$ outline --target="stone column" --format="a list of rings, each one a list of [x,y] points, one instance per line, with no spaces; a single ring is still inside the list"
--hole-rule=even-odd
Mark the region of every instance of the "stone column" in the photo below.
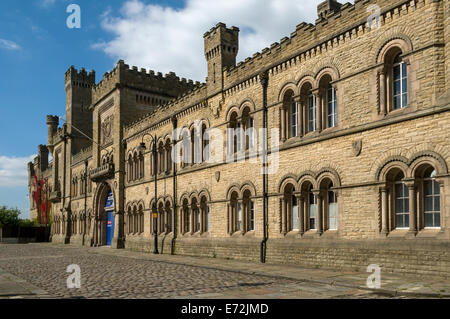
[[[316,196],[317,202],[317,232],[319,235],[323,233],[323,205],[322,203],[323,197],[320,191],[321,190],[316,190],[314,191],[313,191],[315,198]]]
[[[185,211],[183,205],[180,209],[180,233],[182,236],[185,232]]]
[[[303,106],[303,135],[306,135],[308,132],[308,110],[307,103],[304,103]]]
[[[315,93],[316,105],[316,131],[321,132],[322,130],[322,104],[323,96],[321,93],[317,92]]]
[[[297,98],[296,100],[298,108],[298,134],[301,138],[304,134],[303,115],[303,104],[300,99],[301,98]]]
[[[383,235],[387,235],[388,231],[388,190],[386,186],[384,186],[380,188],[381,194],[381,224],[382,222],[381,229],[381,234]]]
[[[281,208],[282,206],[281,213],[281,231],[283,235],[286,235],[287,231],[286,230],[286,212],[287,208],[285,196],[283,196],[282,199]]]
[[[280,112],[281,126],[281,141],[284,142],[286,141],[286,125],[285,108],[283,104],[280,108]]]
[[[320,107],[321,109],[321,130],[323,130],[327,128],[327,89],[323,89],[322,92],[321,96],[322,96]]]
[[[446,211],[446,198],[445,194],[444,189],[445,184],[443,179],[438,179],[437,182],[439,183],[440,189],[440,224],[441,230],[447,229],[446,228],[447,224],[446,223],[446,217],[445,219]]]
[[[416,214],[415,195],[415,185],[414,181],[409,182],[405,183],[408,188],[409,194],[409,222],[410,224],[409,231],[415,234],[417,233],[417,218]]]
[[[230,205],[231,204],[227,203],[227,233],[230,234],[231,234],[231,210]]]
[[[303,235],[305,231],[305,223],[304,225],[305,219],[305,209],[304,211],[305,200],[304,196],[298,196],[297,198],[297,202],[299,209],[299,231],[301,235]]]
[[[380,97],[379,95],[380,107],[380,114],[385,115],[387,114],[386,95],[386,77],[384,67],[379,70],[379,91]]]

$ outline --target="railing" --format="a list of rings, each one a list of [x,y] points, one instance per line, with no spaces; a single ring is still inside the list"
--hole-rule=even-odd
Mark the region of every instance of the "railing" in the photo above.
[[[91,170],[90,175],[91,173],[91,180],[95,182],[97,182],[102,181],[106,179],[111,178],[114,176],[114,164],[112,163],[108,163],[106,164],[101,166],[97,168]]]

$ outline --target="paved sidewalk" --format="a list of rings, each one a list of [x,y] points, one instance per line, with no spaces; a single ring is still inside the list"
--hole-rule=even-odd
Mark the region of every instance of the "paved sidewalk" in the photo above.
[[[13,298],[23,298],[33,296],[38,296],[42,298],[48,296],[47,292],[31,284],[26,281],[11,274],[6,272],[0,268],[0,299]]]
[[[106,248],[90,248],[57,244],[0,244],[0,299],[19,298],[68,298],[173,299],[264,299],[369,299],[392,298],[396,299],[417,298],[450,298],[450,281],[437,278],[420,278],[381,273],[381,289],[373,290],[367,288],[366,283],[369,273],[363,272],[338,272],[320,269],[308,269],[293,265],[264,264],[253,262],[184,256],[159,255]],[[81,289],[68,289],[66,267],[72,264],[78,264],[82,270]]]
[[[156,255],[148,253],[134,252],[126,250],[122,250],[112,249],[108,247],[102,247],[100,248],[87,248],[93,253],[109,255],[114,255],[131,258],[163,262],[231,271],[242,273],[269,276],[284,279],[291,279],[302,282],[324,284],[337,287],[344,287],[370,291],[391,296],[425,297],[440,298],[450,298],[450,280],[445,280],[437,277],[431,278],[421,278],[409,276],[402,276],[395,274],[381,272],[381,289],[368,289],[366,282],[370,273],[358,272],[341,272],[318,269],[309,269],[291,265],[265,264],[233,260],[228,260],[212,258],[183,256],[175,255]]]

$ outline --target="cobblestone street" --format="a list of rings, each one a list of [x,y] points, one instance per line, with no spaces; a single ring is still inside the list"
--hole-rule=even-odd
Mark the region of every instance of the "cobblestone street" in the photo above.
[[[8,245],[0,245],[0,280],[0,298],[149,298],[240,298],[384,298],[388,297],[368,291],[347,287],[316,283],[252,273],[247,270],[238,269],[232,270],[216,269],[215,266],[189,265],[163,260],[150,260],[153,255],[113,250],[109,248],[79,248],[48,244]],[[70,274],[66,272],[67,265],[78,264],[81,270],[81,289],[68,289],[66,281]],[[164,258],[174,257],[177,262],[181,256],[165,256]]]

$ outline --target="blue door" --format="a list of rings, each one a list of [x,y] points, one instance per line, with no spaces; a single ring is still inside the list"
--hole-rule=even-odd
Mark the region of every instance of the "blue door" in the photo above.
[[[109,246],[112,244],[112,240],[114,236],[114,200],[112,192],[111,191],[108,195],[107,201],[106,202],[105,209],[107,216],[107,224],[106,245]]]

